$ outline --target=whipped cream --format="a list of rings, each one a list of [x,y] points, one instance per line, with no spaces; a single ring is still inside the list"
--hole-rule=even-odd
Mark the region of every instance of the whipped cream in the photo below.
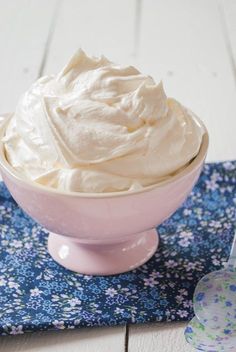
[[[204,131],[191,112],[175,100],[167,97],[163,89],[162,83],[156,84],[150,76],[144,75],[132,66],[122,67],[111,62],[103,56],[99,58],[89,57],[80,49],[59,74],[42,77],[22,96],[9,123],[3,140],[8,161],[21,175],[44,185],[68,191],[87,192],[108,192],[135,189],[153,184],[172,176],[191,161],[199,151]]]

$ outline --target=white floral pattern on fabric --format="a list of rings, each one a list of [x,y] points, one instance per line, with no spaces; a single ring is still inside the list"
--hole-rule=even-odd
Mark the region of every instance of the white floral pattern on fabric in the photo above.
[[[107,277],[95,277],[73,273],[58,265],[47,253],[47,231],[37,224],[20,209],[11,197],[4,184],[0,182],[0,334],[20,334],[26,331],[73,328],[87,326],[117,325],[127,323],[141,323],[153,321],[187,321],[193,316],[192,305],[192,298],[195,287],[200,278],[210,271],[220,269],[228,257],[234,232],[236,197],[236,161],[206,165],[198,183],[184,205],[169,219],[158,228],[161,240],[159,249],[150,261],[141,267],[129,273]]]

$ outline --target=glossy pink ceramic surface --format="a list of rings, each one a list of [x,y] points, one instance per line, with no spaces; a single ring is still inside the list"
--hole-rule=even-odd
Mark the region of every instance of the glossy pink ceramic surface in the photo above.
[[[208,146],[208,135],[205,133],[199,154],[184,170],[169,180],[136,192],[125,192],[101,194],[89,194],[59,191],[45,187],[21,178],[8,163],[4,154],[3,145],[0,143],[0,167],[3,179],[14,199],[31,217],[51,232],[48,243],[49,252],[56,261],[67,268],[78,272],[87,274],[106,275],[128,271],[146,262],[153,254],[157,248],[158,238],[154,228],[171,215],[183,202],[191,191],[201,172]]]

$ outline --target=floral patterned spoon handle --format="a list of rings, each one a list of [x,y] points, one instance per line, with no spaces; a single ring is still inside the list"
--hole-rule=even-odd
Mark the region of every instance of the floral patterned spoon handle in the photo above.
[[[195,347],[200,346],[202,351],[230,351],[229,346],[231,345],[231,341],[235,347],[236,335],[236,251],[236,232],[234,238],[229,260],[226,264],[224,269],[212,272],[202,278],[199,282],[195,290],[194,297],[194,311],[196,316],[190,323],[185,332],[186,340]],[[210,349],[203,349],[203,346],[211,346]]]
[[[235,267],[236,261],[235,257],[236,249],[236,232],[235,235],[229,260],[226,264],[224,269],[212,272],[202,278],[195,289],[194,298],[194,312],[200,323],[213,329],[224,329],[230,327],[236,329],[236,271]]]
[[[223,331],[219,330],[212,330],[206,327],[200,323],[195,316],[191,321],[187,327],[185,331],[185,336],[188,343],[198,350],[209,352],[235,352],[236,340],[236,333],[227,334]]]

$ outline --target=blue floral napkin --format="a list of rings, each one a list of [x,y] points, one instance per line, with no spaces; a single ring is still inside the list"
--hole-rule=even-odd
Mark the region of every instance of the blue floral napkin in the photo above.
[[[173,321],[188,320],[193,316],[192,307],[192,298],[194,289],[199,279],[205,274],[213,270],[219,269],[228,258],[233,237],[235,220],[236,190],[236,161],[205,165],[201,178],[182,208],[158,228],[161,239],[158,251],[148,263],[130,273],[107,277],[96,277],[80,275],[67,270],[56,263],[47,252],[47,231],[37,224],[22,211],[11,197],[4,184],[0,182],[0,334],[18,334],[28,331],[71,328],[89,326],[115,325],[129,323],[140,323],[154,321]]]

